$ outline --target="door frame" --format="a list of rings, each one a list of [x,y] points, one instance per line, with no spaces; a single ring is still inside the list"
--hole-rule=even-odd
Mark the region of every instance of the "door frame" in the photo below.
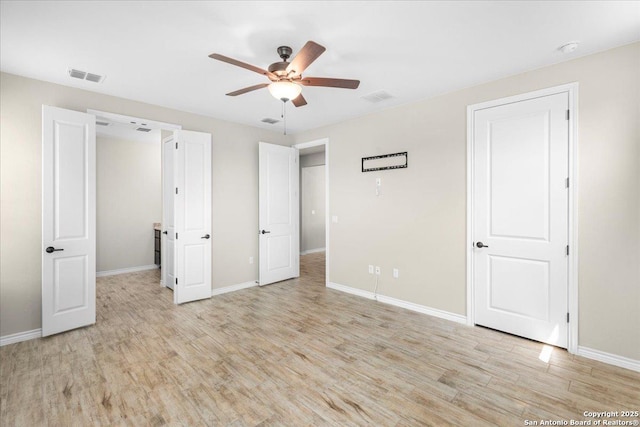
[[[298,149],[298,150],[324,145],[325,151],[325,228],[325,286],[327,287],[329,283],[330,249],[330,216],[329,193],[330,174],[329,173],[329,137],[296,144],[291,147]]]
[[[568,352],[574,354],[578,352],[578,322],[579,316],[578,289],[578,160],[578,82],[570,83],[512,96],[471,105],[467,106],[467,208],[466,241],[466,275],[467,325],[475,326],[474,300],[474,291],[475,287],[473,269],[475,252],[471,249],[473,244],[475,207],[473,202],[474,198],[474,167],[473,163],[475,142],[473,133],[474,127],[474,113],[479,110],[561,93],[566,93],[568,97],[569,121],[568,139],[569,147],[569,158],[568,173],[569,177],[568,212],[568,243],[569,247],[568,264],[568,311],[570,315],[570,321],[568,327]]]

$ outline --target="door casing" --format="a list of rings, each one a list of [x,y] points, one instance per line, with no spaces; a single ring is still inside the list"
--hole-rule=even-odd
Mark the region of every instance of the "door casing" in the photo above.
[[[566,84],[513,96],[467,106],[467,222],[466,241],[467,324],[471,326],[475,325],[474,306],[474,273],[473,269],[475,252],[473,246],[475,206],[473,202],[474,198],[474,163],[473,165],[475,143],[474,138],[474,112],[479,110],[560,93],[567,93],[569,101],[569,172],[568,240],[569,244],[568,267],[568,308],[570,315],[570,320],[568,328],[568,345],[567,350],[571,353],[577,353],[578,349],[578,221],[577,213],[578,177],[577,133],[578,113],[577,109],[578,95],[578,82]]]

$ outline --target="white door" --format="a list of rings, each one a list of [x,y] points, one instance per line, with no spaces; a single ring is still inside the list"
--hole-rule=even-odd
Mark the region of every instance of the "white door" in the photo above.
[[[88,114],[43,105],[42,116],[42,204],[42,335],[46,336],[96,323],[95,293],[96,269],[96,153],[95,116]]]
[[[173,135],[163,140],[162,166],[163,186],[162,242],[162,259],[161,263],[162,279],[162,284],[174,290],[175,276],[174,270],[175,266],[175,244],[174,197],[175,193],[174,176],[174,165],[175,139]]]
[[[261,286],[299,276],[299,168],[298,162],[299,152],[294,148],[259,142],[259,241],[260,255],[259,282]]]
[[[474,111],[474,165],[474,232],[473,241],[475,323],[560,347],[567,347],[568,237],[568,93],[561,93]]]
[[[175,132],[174,184],[177,190],[174,195],[175,217],[175,259],[174,302],[178,304],[211,297],[211,223],[211,134],[181,130]]]

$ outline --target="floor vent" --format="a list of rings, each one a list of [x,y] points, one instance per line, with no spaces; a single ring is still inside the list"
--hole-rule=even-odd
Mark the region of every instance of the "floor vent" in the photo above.
[[[68,71],[69,76],[75,78],[83,80],[92,81],[90,82],[100,83],[104,81],[105,77],[103,76],[87,72],[71,68],[69,68]]]
[[[271,118],[265,118],[260,121],[262,122],[270,124],[274,124],[279,122],[279,120]]]
[[[394,97],[385,91],[381,90],[361,97],[362,99],[371,103],[378,103],[392,98]]]

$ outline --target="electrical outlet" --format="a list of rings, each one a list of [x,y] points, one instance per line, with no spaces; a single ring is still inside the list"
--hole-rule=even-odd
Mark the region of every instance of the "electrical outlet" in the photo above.
[[[399,279],[399,269],[395,268],[393,270],[393,277],[397,279],[398,277]]]
[[[374,274],[374,267],[373,265],[369,265],[368,268],[368,273],[370,274]]]
[[[250,257],[249,258],[249,264],[253,264],[254,262],[254,257],[252,256]]]
[[[375,269],[375,274],[379,276],[380,274],[381,276],[381,268],[378,266],[376,266]]]

